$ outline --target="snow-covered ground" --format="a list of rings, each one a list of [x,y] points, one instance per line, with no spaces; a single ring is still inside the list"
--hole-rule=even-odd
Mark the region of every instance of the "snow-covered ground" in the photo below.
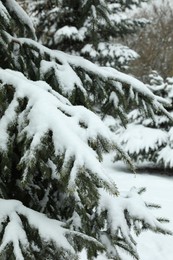
[[[171,223],[163,224],[173,232],[173,176],[166,176],[157,174],[153,174],[145,172],[137,172],[137,174],[131,173],[124,164],[120,162],[114,163],[111,162],[110,157],[106,157],[104,161],[104,166],[109,176],[116,182],[120,192],[124,192],[129,190],[133,187],[146,187],[147,191],[142,195],[144,200],[147,202],[155,203],[160,205],[163,207],[160,209],[151,210],[153,214],[158,217],[164,217],[169,219]],[[136,240],[138,245],[137,248],[140,260],[173,260],[173,236],[167,236],[159,234],[156,234],[150,231],[143,232]],[[125,253],[122,253],[123,260],[132,260],[132,257],[131,257]],[[84,251],[80,255],[80,260],[88,260]],[[99,256],[96,260],[106,260],[107,258],[103,256]]]
[[[109,175],[114,179],[118,187],[121,192],[129,190],[132,186],[139,187],[146,187],[147,191],[144,193],[143,197],[145,201],[159,204],[163,207],[160,209],[153,210],[153,214],[159,217],[167,217],[171,222],[165,225],[173,231],[173,177],[147,173],[145,172],[142,173],[141,171],[135,175],[129,171],[127,169],[125,165],[121,163],[113,163],[107,158],[104,163]],[[138,242],[138,252],[141,260],[155,260],[153,259],[162,260],[173,260],[173,236],[166,236],[153,233],[149,231],[146,231],[139,236],[136,241]],[[133,259],[125,253],[123,260],[128,260]]]

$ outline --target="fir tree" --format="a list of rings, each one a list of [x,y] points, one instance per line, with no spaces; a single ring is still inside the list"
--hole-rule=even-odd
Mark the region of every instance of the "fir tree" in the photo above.
[[[39,39],[42,43],[51,48],[81,55],[88,59],[101,65],[124,69],[128,66],[129,61],[136,59],[138,56],[136,52],[121,44],[119,44],[120,39],[142,27],[147,23],[146,19],[129,19],[127,13],[133,6],[140,6],[141,2],[146,2],[146,0],[142,1],[133,1],[135,0],[128,1],[96,0],[98,1],[88,0],[84,1],[80,0],[72,1],[53,0],[49,1],[32,1],[29,7],[30,11],[36,22],[36,31]]]
[[[157,167],[161,169],[166,168],[173,168],[172,153],[172,122],[166,116],[159,112],[154,115],[151,110],[151,116],[147,118],[145,111],[142,113],[136,109],[135,109],[129,113],[128,118],[130,123],[126,129],[120,128],[122,129],[117,131],[118,137],[120,134],[120,141],[124,147],[126,151],[137,163],[142,162],[151,162]],[[172,108],[173,106],[173,78],[168,77],[165,81],[157,72],[158,71],[153,71],[149,76],[149,83],[147,86],[154,94],[164,98],[168,101],[170,105],[167,109],[172,116],[173,114]]]
[[[140,82],[112,68],[99,67],[82,58],[51,50],[43,46],[36,41],[34,29],[30,20],[26,14],[14,0],[0,0],[0,106],[0,167],[1,171],[0,182],[0,207],[1,211],[0,254],[0,259],[55,259],[77,259],[78,252],[83,248],[87,249],[88,259],[92,259],[100,252],[104,252],[108,259],[121,259],[121,248],[131,254],[134,258],[139,259],[136,249],[136,244],[131,234],[132,228],[137,235],[143,230],[149,229],[166,234],[172,234],[159,223],[165,220],[155,218],[140,197],[143,190],[132,190],[121,197],[114,182],[108,178],[101,164],[103,153],[115,150],[119,152],[130,165],[131,160],[116,143],[114,134],[107,128],[99,117],[87,108],[95,110],[96,101],[108,105],[107,110],[121,115],[122,121],[125,116],[123,105],[123,98],[127,97],[125,104],[137,100],[145,107],[155,112],[159,110],[169,117],[169,113],[165,109],[166,101],[156,96]]]

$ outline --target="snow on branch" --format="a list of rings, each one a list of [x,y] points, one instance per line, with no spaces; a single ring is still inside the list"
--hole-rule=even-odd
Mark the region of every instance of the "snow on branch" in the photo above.
[[[173,128],[172,126],[168,132],[165,132],[166,135],[167,133],[167,141],[166,145],[162,147],[163,148],[158,151],[158,156],[157,161],[158,163],[162,163],[163,164],[165,168],[173,168],[173,144],[172,146],[173,142]]]
[[[67,253],[61,252],[65,259],[69,259],[70,256],[72,259],[76,259],[76,253],[73,247],[74,242],[72,240],[75,236],[87,242],[92,246],[92,243],[95,243],[98,248],[103,249],[103,245],[93,238],[82,233],[70,230],[65,227],[65,223],[61,222],[57,220],[48,218],[43,214],[26,207],[19,201],[15,200],[10,200],[0,199],[0,223],[2,231],[2,235],[0,243],[0,255],[6,254],[5,250],[12,245],[13,248],[11,252],[17,260],[22,260],[27,259],[24,257],[29,257],[29,259],[34,259],[38,256],[40,251],[43,250],[45,245],[47,249],[46,253],[52,257],[58,249],[60,253],[62,249]],[[7,254],[3,256],[8,257]]]
[[[5,0],[0,2],[0,8],[2,8],[2,12],[4,10],[8,10],[8,17],[10,14],[13,18],[13,16],[17,17],[18,21],[18,22],[22,23],[22,25],[26,26],[28,31],[27,34],[30,33],[30,36],[36,39],[35,30],[34,28],[31,20],[27,14],[19,4],[14,0]],[[2,3],[3,1],[3,5]]]
[[[100,239],[107,249],[107,253],[110,258],[114,256],[114,254],[118,254],[118,247],[124,249],[128,251],[132,254],[135,259],[140,259],[135,249],[136,243],[130,231],[132,228],[137,236],[143,231],[149,228],[150,229],[155,232],[158,232],[164,234],[172,235],[172,232],[164,227],[161,222],[162,222],[159,218],[157,219],[151,212],[150,208],[153,207],[158,208],[158,205],[154,205],[148,206],[141,198],[141,190],[133,187],[130,191],[120,195],[119,197],[115,199],[110,195],[100,188],[100,200],[98,208],[98,215],[105,213],[108,218],[108,223],[100,233]],[[110,243],[109,236],[117,241],[116,246]]]
[[[6,25],[4,24],[9,25],[10,21],[9,23],[10,20],[10,17],[8,12],[4,5],[3,5],[1,1],[0,2],[0,16],[2,25],[4,26]]]
[[[153,114],[152,111],[156,112],[160,111],[172,120],[171,116],[164,107],[170,105],[168,101],[160,97],[153,94],[147,87],[147,86],[138,80],[115,69],[106,67],[100,67],[81,57],[66,54],[60,51],[51,50],[32,40],[24,38],[15,38],[6,33],[4,33],[8,39],[8,43],[11,48],[15,46],[15,67],[18,66],[20,71],[25,70],[25,74],[27,73],[30,78],[37,79],[41,79],[46,81],[57,91],[71,99],[72,103],[74,96],[78,99],[78,103],[86,105],[87,101],[92,102],[96,97],[101,100],[97,100],[101,103],[105,103],[105,99],[109,101],[113,106],[113,101],[108,99],[110,91],[116,92],[118,99],[124,99],[124,108],[129,104],[136,102],[138,106],[141,105],[147,108],[148,113]],[[29,62],[25,60],[29,55]],[[90,95],[86,94],[89,89]],[[18,52],[16,46],[18,44]],[[119,109],[118,104],[116,109]]]
[[[9,129],[10,125],[17,125],[17,139],[19,143],[26,139],[29,140],[29,145],[24,148],[24,152],[19,163],[19,167],[24,168],[23,179],[23,183],[27,180],[29,175],[32,179],[32,174],[30,170],[31,165],[36,164],[36,154],[43,149],[44,141],[49,136],[52,143],[53,154],[58,157],[64,157],[61,172],[63,176],[68,168],[71,173],[68,186],[68,190],[74,190],[76,186],[76,179],[80,170],[85,169],[93,173],[95,177],[100,179],[108,187],[112,187],[112,192],[117,193],[115,185],[111,182],[103,171],[102,167],[98,159],[101,158],[102,151],[108,151],[116,148],[121,151],[116,144],[114,135],[104,124],[99,117],[82,106],[73,106],[64,98],[56,94],[47,83],[40,81],[34,82],[26,79],[21,73],[8,70],[0,69],[0,80],[3,84],[1,86],[1,91],[10,87],[14,90],[14,95],[12,100],[1,119],[0,124],[0,129],[1,133],[0,140],[0,149],[3,154],[9,149],[10,140],[10,133]],[[20,112],[21,100],[26,100],[26,104],[23,104],[24,108]],[[70,171],[69,165],[69,161],[75,161]]]
[[[128,125],[126,130],[123,129],[118,135],[119,137],[119,142],[123,145],[124,149],[128,154],[134,158],[139,155],[143,154],[142,160],[143,158],[143,161],[145,157],[144,154],[148,154],[151,153],[151,157],[154,152],[159,150],[160,147],[164,146],[167,142],[168,138],[168,134],[164,131],[160,129],[156,129],[143,126],[144,125],[140,125],[134,124],[133,123]],[[140,160],[140,155],[139,158]]]
[[[126,46],[119,44],[104,42],[99,42],[96,50],[93,45],[87,43],[81,50],[81,54],[83,54],[87,57],[91,57],[94,61],[94,62],[102,64],[103,61],[107,59],[106,66],[110,66],[114,67],[115,62],[116,60],[117,67],[120,68],[126,68],[129,61],[135,60],[138,56],[138,54],[134,51],[130,49]]]
[[[151,214],[150,210],[142,200],[139,194],[141,192],[134,188],[125,195],[115,198],[100,188],[100,202],[97,211],[99,215],[106,211],[108,216],[108,221],[105,227],[99,230],[99,237],[96,239],[80,232],[74,231],[66,227],[66,223],[53,219],[48,218],[43,214],[24,206],[20,201],[0,199],[0,222],[2,235],[0,241],[0,255],[7,257],[5,249],[12,245],[11,253],[19,260],[24,260],[27,256],[29,259],[36,258],[39,254],[46,247],[47,249],[45,257],[49,256],[52,257],[58,249],[63,255],[63,259],[77,259],[75,248],[75,240],[79,239],[84,241],[83,247],[89,246],[90,250],[94,243],[98,250],[106,252],[107,257],[118,257],[120,248],[125,249],[131,253],[135,259],[139,259],[136,249],[136,243],[131,234],[131,227],[133,227],[137,235],[143,230],[149,228],[155,232],[159,232],[165,234],[172,235],[172,233],[164,227],[155,216]],[[116,243],[114,244],[110,244],[111,236]],[[97,218],[92,220],[97,222]],[[106,221],[103,218],[103,223]]]

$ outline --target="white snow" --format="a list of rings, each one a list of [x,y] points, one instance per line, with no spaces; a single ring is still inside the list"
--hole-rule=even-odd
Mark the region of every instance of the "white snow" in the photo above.
[[[72,26],[67,26],[67,25],[61,28],[56,31],[53,37],[54,37],[54,40],[56,44],[57,44],[64,40],[64,38],[68,40],[69,39],[77,40],[82,41],[84,37],[84,35],[82,35],[82,30],[78,30],[76,27]]]
[[[28,151],[24,155],[23,160],[29,161],[30,157],[34,157],[34,149],[38,148],[41,139],[48,130],[52,130],[53,134],[53,140],[56,154],[60,154],[66,151],[65,156],[64,163],[74,156],[75,160],[73,168],[71,172],[68,190],[75,190],[75,178],[79,167],[83,166],[90,170],[102,180],[108,182],[114,188],[112,181],[113,178],[120,188],[122,196],[118,198],[114,198],[101,189],[100,192],[100,205],[98,211],[102,211],[106,208],[110,213],[108,220],[113,232],[115,232],[120,226],[127,241],[133,246],[133,242],[129,238],[129,234],[127,224],[124,220],[122,212],[127,208],[131,216],[138,216],[140,220],[143,215],[145,221],[154,227],[159,225],[153,215],[149,215],[147,209],[143,207],[144,204],[135,193],[134,189],[126,193],[133,186],[139,187],[139,183],[127,181],[126,173],[119,173],[116,167],[107,160],[103,168],[101,163],[98,162],[96,153],[88,146],[88,138],[96,139],[97,135],[105,137],[111,143],[114,139],[113,135],[96,115],[85,108],[81,106],[73,106],[54,92],[49,85],[44,82],[34,82],[26,79],[21,73],[8,70],[0,69],[0,78],[4,83],[11,85],[15,88],[15,93],[14,98],[1,121],[0,130],[2,135],[5,136],[8,124],[16,118],[16,113],[15,108],[19,98],[27,97],[29,101],[27,107],[17,119],[19,129],[21,134],[25,132],[32,141]],[[43,215],[25,207],[20,203],[16,201],[5,201],[0,199],[0,219],[1,221],[8,216],[10,221],[6,228],[0,250],[2,250],[8,243],[12,242],[14,246],[14,251],[18,260],[24,260],[19,245],[21,239],[26,248],[28,243],[26,235],[22,228],[19,214],[26,216],[30,225],[38,229],[40,235],[43,239],[52,240],[59,246],[64,247],[74,252],[64,235],[68,231],[63,228],[61,223],[55,220],[50,220]],[[141,260],[147,260],[153,258],[143,258],[143,250],[147,247],[147,243],[143,246],[139,237],[138,253],[142,255]],[[56,178],[56,166],[49,161],[52,169],[52,176]],[[79,218],[75,213],[72,218],[80,225]],[[25,117],[29,119],[29,125],[23,125]],[[42,202],[43,209],[46,202],[46,195]],[[158,249],[154,256],[159,260],[158,253]],[[149,233],[149,239],[153,239],[154,235]],[[78,123],[83,123],[86,128],[82,128]],[[153,253],[149,251],[148,255],[153,257]],[[101,241],[107,243],[104,236]],[[16,231],[13,236],[10,235],[12,231]],[[145,186],[145,179],[142,184],[141,186]],[[152,195],[149,201],[153,202]],[[162,188],[163,183],[158,183]],[[158,247],[154,243],[153,248]],[[165,217],[165,212],[161,215]],[[8,144],[4,143],[2,147]],[[113,220],[110,215],[114,216]],[[5,141],[8,138],[4,137]],[[169,247],[168,250],[173,250]]]
[[[155,203],[160,205],[163,207],[160,209],[153,210],[153,214],[159,217],[165,217],[169,219],[170,223],[166,225],[169,229],[173,231],[173,177],[169,177],[155,174],[150,174],[150,172],[140,172],[135,175],[129,171],[127,169],[122,163],[118,163],[114,164],[110,161],[109,155],[105,160],[104,165],[107,170],[109,176],[113,178],[117,184],[121,193],[125,192],[133,187],[139,188],[142,187],[146,187],[147,191],[141,197],[147,202]],[[137,247],[140,260],[151,260],[155,259],[160,260],[173,260],[173,236],[166,236],[152,233],[154,232],[147,231],[141,234],[137,239]],[[124,260],[128,260],[133,259],[126,254],[123,254]]]
[[[68,63],[64,62],[64,64],[60,65],[53,61],[46,61],[42,60],[41,63],[40,72],[41,76],[45,74],[53,68],[55,72],[55,75],[59,84],[59,86],[64,94],[67,95],[67,93],[71,93],[73,91],[74,87],[75,86],[81,89],[84,93],[86,92],[79,77],[78,76],[71,67]],[[67,75],[71,75],[69,76],[67,78]]]
[[[0,13],[1,17],[3,17],[6,21],[6,22],[8,25],[9,21],[10,18],[7,10],[2,3],[1,1],[0,3]]]
[[[14,122],[16,115],[15,110],[17,106],[17,102],[16,99],[14,99],[9,106],[5,112],[5,114],[3,118],[1,118],[0,123],[1,134],[0,137],[0,148],[2,151],[6,151],[7,150],[8,140],[8,135],[7,130],[9,121],[10,122]]]
[[[18,17],[20,21],[21,21],[29,27],[32,32],[32,33],[35,37],[35,30],[34,28],[31,20],[27,14],[19,4],[14,0],[6,0],[6,5],[9,9],[10,11],[15,13]]]
[[[165,131],[158,129],[146,127],[142,125],[129,124],[126,129],[123,130],[118,136],[119,142],[125,144],[124,147],[125,151],[130,153],[131,154],[137,153],[138,154],[143,151],[147,153],[151,150],[151,151],[155,151],[156,150],[162,145],[166,144],[168,139],[168,135]]]
[[[165,147],[160,151],[158,153],[158,157],[157,161],[159,162],[159,161],[163,162],[164,166],[164,167],[168,167],[173,168],[173,150],[169,145],[168,143],[166,146],[167,147]]]
[[[135,59],[138,57],[138,54],[134,51],[130,49],[126,46],[119,44],[104,42],[100,42],[97,47],[97,50],[95,50],[94,46],[91,44],[87,44],[82,48],[81,53],[84,54],[88,54],[92,57],[99,57],[103,59],[106,58],[108,59],[107,66],[109,66],[114,65],[115,61],[115,58],[120,64],[124,65],[123,64]]]
[[[0,199],[0,224],[9,217],[8,225],[7,223],[4,234],[0,248],[0,253],[4,249],[6,245],[12,242],[14,249],[15,256],[17,260],[24,260],[24,259],[19,243],[27,249],[29,245],[26,234],[21,221],[20,214],[26,217],[30,226],[36,228],[38,231],[40,236],[44,241],[48,241],[52,240],[53,242],[57,244],[57,247],[62,247],[69,251],[74,252],[74,250],[69,243],[65,237],[65,234],[71,232],[61,226],[65,225],[64,224],[56,220],[49,219],[43,214],[37,212],[24,206],[19,201],[13,200],[8,200]]]
[[[145,172],[137,171],[136,175],[129,171],[124,164],[120,162],[116,163],[111,163],[111,155],[106,156],[103,164],[108,174],[117,184],[119,188],[120,194],[124,194],[133,187],[139,188],[142,187],[146,187],[146,192],[142,195],[142,199],[149,203],[153,203],[161,205],[161,209],[153,209],[152,211],[155,216],[160,217],[164,217],[170,220],[170,223],[164,225],[173,232],[173,176],[167,176],[156,174],[152,174],[149,172]],[[139,256],[139,260],[173,260],[173,236],[162,235],[160,234],[156,234],[150,231],[147,231],[142,233],[137,237],[135,239],[137,243],[137,249]],[[125,253],[121,252],[122,260],[132,260],[132,257]],[[83,250],[80,255],[80,260],[88,260],[86,256],[86,252]],[[106,256],[100,255],[95,259],[100,260],[107,260]],[[111,202],[108,202],[107,208],[108,207]],[[116,220],[116,214],[115,216],[115,222]]]
[[[113,187],[111,181],[106,176],[94,150],[88,146],[88,141],[94,141],[98,138],[103,137],[111,146],[115,140],[113,133],[106,127],[99,117],[82,106],[73,106],[66,103],[62,103],[63,99],[60,99],[51,92],[51,87],[44,82],[34,82],[26,79],[21,73],[8,70],[0,69],[0,78],[4,83],[11,84],[14,86],[16,92],[13,100],[1,120],[0,126],[1,138],[0,148],[4,151],[7,147],[9,138],[8,125],[15,120],[18,120],[19,136],[17,137],[22,138],[22,134],[26,134],[28,138],[32,140],[29,149],[25,151],[20,163],[25,162],[29,163],[31,161],[35,159],[35,150],[40,149],[39,146],[44,135],[52,130],[53,142],[56,156],[65,153],[64,165],[72,158],[74,158],[74,165],[71,171],[69,183],[69,190],[74,189],[76,176],[79,168],[83,167],[89,170],[101,178],[101,180],[108,182]],[[16,113],[16,108],[18,104],[18,98],[24,98],[24,97],[28,98],[28,103],[26,109],[21,113],[19,117]],[[26,126],[25,122],[26,118],[30,121]],[[80,123],[84,124],[86,128],[81,128]],[[27,170],[23,177],[25,179],[28,173]],[[55,178],[55,168],[52,173]]]
[[[146,1],[146,3],[141,3],[141,7],[139,8],[140,7],[135,7],[134,5],[134,7],[130,12],[128,9],[128,17],[129,17],[133,16],[132,17],[136,14],[140,14],[139,13],[144,11],[152,16],[153,10],[153,6],[156,6],[158,8],[163,5],[167,5],[168,4],[171,9],[173,6],[173,1],[171,0],[149,0],[151,1]]]
[[[53,66],[52,69],[56,69],[57,73],[57,80],[59,79],[61,82],[61,84],[67,85],[67,78],[62,76],[66,74],[65,71],[67,68],[68,76],[71,80],[69,90],[73,85],[73,89],[76,89],[76,82],[79,83],[79,78],[75,70],[80,68],[84,71],[86,76],[89,75],[93,75],[97,76],[101,79],[106,83],[107,82],[112,83],[112,87],[118,88],[117,82],[121,83],[123,86],[131,89],[131,93],[133,91],[138,95],[145,97],[151,101],[152,105],[152,109],[163,112],[167,117],[173,120],[170,114],[166,110],[162,105],[170,105],[169,101],[161,97],[154,95],[147,87],[147,86],[134,77],[127,75],[115,69],[107,67],[100,67],[85,59],[77,56],[66,54],[63,52],[49,49],[34,41],[30,39],[22,38],[18,38],[12,37],[6,33],[7,37],[12,41],[17,41],[20,45],[24,44],[29,46],[31,48],[38,49],[41,55],[46,54],[50,56],[50,60],[61,64],[63,65],[57,66]],[[49,67],[50,63],[44,63],[42,73]],[[82,89],[85,87],[78,84],[77,87]]]
[[[105,158],[103,165],[109,177],[113,179],[117,183],[122,197],[115,199],[103,190],[100,190],[101,195],[100,208],[104,209],[104,208],[114,212],[114,219],[110,224],[112,228],[112,232],[120,225],[124,233],[127,231],[125,222],[123,222],[123,215],[117,215],[122,213],[123,207],[128,209],[129,212],[135,215],[141,216],[145,216],[145,220],[152,225],[155,226],[156,221],[154,216],[169,218],[170,223],[165,225],[168,229],[173,230],[173,209],[172,205],[173,189],[173,177],[168,177],[159,175],[151,174],[145,172],[135,175],[129,171],[127,169],[122,163],[113,164],[111,161],[111,157],[110,155]],[[19,244],[20,242],[27,250],[28,242],[25,231],[22,226],[20,215],[22,215],[26,217],[30,226],[38,229],[40,236],[47,241],[50,239],[57,243],[57,247],[62,247],[73,252],[75,252],[64,236],[66,233],[73,232],[63,228],[64,224],[58,221],[49,219],[44,215],[28,208],[18,201],[14,200],[8,200],[0,199],[0,222],[2,222],[9,216],[9,221],[4,234],[2,243],[0,247],[0,253],[7,244],[11,242],[13,243],[16,259],[20,260],[24,260]],[[173,236],[167,236],[156,234],[147,230],[139,236],[134,238],[137,242],[137,248],[140,260],[151,260],[155,259],[160,260],[172,260],[173,254]],[[136,194],[135,189],[146,186],[147,192],[142,195],[142,199],[149,203],[151,202],[162,205],[162,209],[153,210],[153,220],[147,209],[144,212],[143,201]],[[119,250],[119,254],[121,255],[123,260],[131,260],[132,258],[127,254]],[[81,260],[88,260],[86,254],[85,249],[79,254]],[[98,255],[97,260],[107,260],[106,256],[102,255]],[[73,218],[79,223],[78,215],[74,214]],[[106,237],[102,237],[102,241],[107,244]],[[129,240],[128,233],[125,239]],[[73,233],[80,235],[77,231]],[[87,239],[92,241],[92,237]],[[128,189],[131,191],[127,193]],[[80,234],[84,237],[86,235]],[[137,187],[132,189],[131,187]],[[136,203],[134,206],[134,200]]]
[[[5,248],[8,243],[12,242],[14,247],[14,253],[17,260],[24,260],[20,247],[19,242],[26,248],[29,246],[28,239],[27,241],[27,236],[24,230],[23,229],[22,223],[20,218],[15,211],[8,215],[10,220],[5,229],[5,230],[2,243],[0,247],[0,252]],[[0,207],[2,211],[2,209],[4,208]],[[0,206],[2,205],[0,202]]]

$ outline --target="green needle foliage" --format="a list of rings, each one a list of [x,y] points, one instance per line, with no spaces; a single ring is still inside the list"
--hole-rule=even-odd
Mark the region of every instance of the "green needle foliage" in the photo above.
[[[153,163],[152,167],[154,166],[157,168],[170,170],[173,166],[172,155],[172,127],[173,125],[172,120],[170,120],[163,114],[158,111],[155,115],[151,113],[151,117],[146,116],[145,110],[141,113],[136,109],[132,110],[128,116],[130,124],[127,127],[127,129],[121,132],[121,141],[126,151],[137,163],[141,162],[149,162]],[[154,94],[164,98],[169,102],[169,106],[167,109],[171,115],[173,114],[172,110],[173,100],[173,78],[169,77],[165,80],[154,70],[149,76],[149,84],[147,84],[148,87]],[[134,135],[137,144],[132,147],[131,145],[134,141]],[[129,134],[133,132],[132,136]],[[147,138],[150,136],[150,139]]]
[[[130,1],[95,0],[97,1],[89,0],[84,1],[82,0],[71,1],[53,0],[49,1],[30,1],[28,8],[35,22],[36,28],[36,33],[40,41],[47,46],[53,49],[58,49],[69,53],[82,55],[84,57],[92,61],[101,65],[111,66],[122,70],[123,69],[127,68],[129,62],[137,58],[138,56],[136,52],[123,45],[119,44],[121,38],[125,37],[128,33],[132,34],[139,28],[144,27],[147,22],[147,19],[130,19],[127,13],[134,7],[139,7],[142,2],[146,2],[146,0]]]
[[[0,209],[2,213],[0,217],[1,230],[0,235],[0,256],[1,260],[10,259],[48,259],[52,260],[77,259],[79,253],[83,248],[87,251],[88,259],[93,259],[100,253],[104,253],[108,259],[121,259],[121,249],[131,254],[134,258],[139,259],[136,248],[136,244],[131,234],[133,228],[138,235],[143,229],[148,229],[165,234],[170,234],[150,212],[149,207],[141,200],[138,190],[132,190],[124,196],[120,196],[116,185],[106,174],[101,163],[103,154],[114,150],[119,152],[126,162],[133,166],[129,157],[116,142],[114,134],[106,127],[100,118],[92,111],[99,111],[103,116],[105,107],[108,114],[120,115],[121,120],[126,120],[126,110],[132,101],[134,105],[140,103],[150,108],[154,113],[159,110],[170,118],[169,114],[165,109],[166,101],[156,96],[140,82],[112,68],[100,67],[82,58],[66,54],[60,51],[53,51],[37,42],[32,24],[28,16],[14,0],[0,0],[0,7],[0,150]]]

